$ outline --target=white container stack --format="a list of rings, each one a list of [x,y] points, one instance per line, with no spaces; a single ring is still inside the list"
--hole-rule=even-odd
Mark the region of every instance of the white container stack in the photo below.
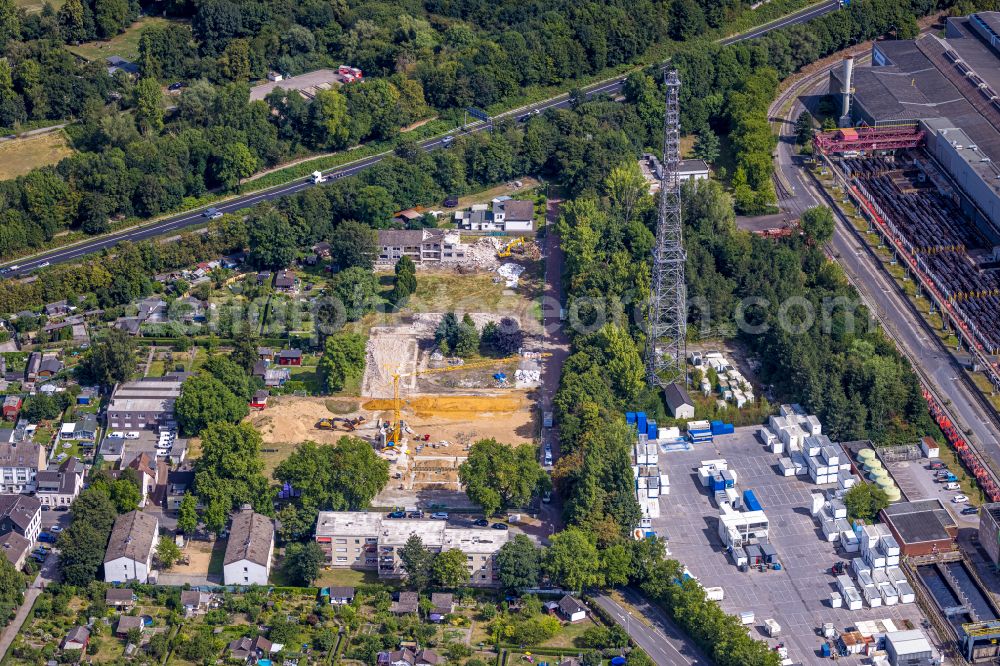
[[[794,464],[790,458],[786,457],[780,459],[778,462],[778,467],[782,476],[789,477],[795,476],[796,473]],[[778,442],[779,446],[782,443]]]
[[[883,604],[889,606],[898,603],[906,604],[915,602],[915,593],[907,581],[904,573],[899,567],[900,549],[895,539],[886,525],[863,525],[857,530],[862,558],[855,558],[852,562],[852,570],[858,579],[860,587],[864,590],[869,581],[875,586]],[[865,598],[871,602],[866,593]]]

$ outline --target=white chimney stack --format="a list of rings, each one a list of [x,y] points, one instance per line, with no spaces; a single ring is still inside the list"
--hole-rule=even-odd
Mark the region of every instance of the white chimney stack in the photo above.
[[[851,97],[853,89],[853,79],[854,57],[850,55],[844,59],[842,102],[842,110],[841,117],[849,117]]]

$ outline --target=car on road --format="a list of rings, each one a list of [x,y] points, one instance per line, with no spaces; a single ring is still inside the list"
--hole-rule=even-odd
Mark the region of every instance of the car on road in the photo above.
[[[959,504],[964,503],[968,503],[969,499],[966,495],[960,494],[953,497],[951,501],[954,503]]]
[[[214,207],[210,207],[203,212],[201,216],[211,219],[217,219],[222,217],[223,213]]]
[[[45,261],[38,265],[38,268],[43,268],[47,267],[51,265],[49,261]]]
[[[451,135],[447,135],[442,138],[441,142],[443,146],[448,147],[453,143],[454,139],[455,138]]]
[[[489,526],[489,522],[487,519],[483,518],[483,519],[474,520],[473,525],[477,527],[487,527]]]
[[[509,526],[503,523],[493,523],[491,526],[492,529],[499,530],[508,530]]]
[[[542,502],[545,503],[550,503],[552,498],[551,493],[551,491],[545,491],[542,497]]]
[[[401,519],[406,517],[406,512],[402,510],[398,510],[389,513],[387,518],[396,519]]]
[[[450,515],[446,512],[435,512],[430,515],[430,519],[437,520],[448,520]]]
[[[972,506],[968,506],[959,511],[963,515],[973,515],[978,514],[979,510],[977,507]]]
[[[553,463],[553,457],[551,451],[547,451],[544,456],[544,464],[547,466],[551,466]]]
[[[180,90],[188,86],[183,82],[175,82],[171,84],[166,88],[170,91],[175,91]]]

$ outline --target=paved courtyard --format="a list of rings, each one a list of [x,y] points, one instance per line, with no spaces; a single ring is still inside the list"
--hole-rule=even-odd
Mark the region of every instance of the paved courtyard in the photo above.
[[[723,609],[732,614],[753,610],[756,619],[750,634],[774,645],[784,642],[794,663],[829,663],[819,655],[822,640],[817,630],[828,621],[842,632],[861,620],[892,619],[899,629],[919,627],[923,616],[915,603],[854,611],[830,608],[829,595],[838,588],[829,568],[838,560],[848,562],[850,558],[822,539],[822,532],[810,514],[811,494],[820,490],[808,477],[782,477],[775,468],[779,457],[767,450],[756,437],[757,427],[745,427],[731,435],[717,436],[713,444],[697,446],[691,450],[660,453],[659,464],[670,476],[670,494],[660,499],[661,516],[653,522],[658,532],[667,534],[672,555],[687,566],[705,587],[724,587]],[[696,471],[702,460],[726,458],[730,469],[737,472],[737,489],[753,489],[770,521],[770,540],[776,549],[783,570],[740,572],[725,553],[718,532],[718,510],[708,490],[701,486]],[[770,640],[763,632],[763,622],[773,617],[783,629],[778,637]],[[863,663],[859,657],[847,659],[848,663]],[[822,488],[837,488],[833,483]]]

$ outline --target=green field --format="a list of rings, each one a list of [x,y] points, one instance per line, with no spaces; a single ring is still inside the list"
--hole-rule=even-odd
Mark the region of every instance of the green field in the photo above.
[[[134,23],[123,33],[107,41],[95,41],[67,47],[70,52],[89,61],[103,59],[115,55],[134,62],[139,56],[138,45],[142,30],[146,28],[169,23],[167,19],[156,17],[144,17]]]

